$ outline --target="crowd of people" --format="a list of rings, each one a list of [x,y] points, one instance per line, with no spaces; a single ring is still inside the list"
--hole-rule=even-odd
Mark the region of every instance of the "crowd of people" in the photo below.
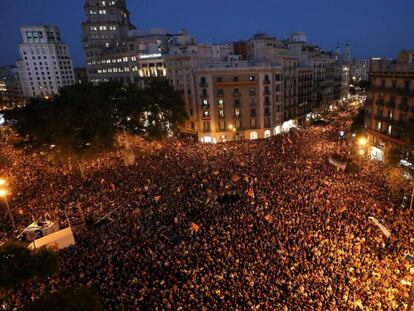
[[[81,209],[86,218],[96,219],[114,211],[102,225],[89,228],[76,236],[76,245],[59,252],[59,272],[46,281],[32,280],[14,289],[1,292],[3,310],[17,310],[44,294],[64,287],[86,285],[96,290],[102,300],[105,310],[402,310],[408,299],[409,289],[404,281],[413,281],[409,263],[404,257],[412,251],[413,228],[411,211],[400,206],[400,198],[390,192],[385,182],[383,166],[379,163],[365,162],[360,171],[339,171],[328,163],[329,156],[335,153],[352,160],[355,154],[352,144],[338,139],[338,129],[349,127],[349,113],[338,113],[330,125],[297,131],[263,140],[207,145],[176,140],[148,143],[141,150],[136,143],[136,165],[124,167],[121,152],[108,153],[84,164],[84,177],[68,170],[66,166],[51,165],[42,154],[27,154],[4,143],[1,150],[8,162],[0,168],[0,174],[9,178],[14,191],[10,201],[16,221],[21,228],[35,220],[51,219],[66,227],[65,209],[71,218],[79,218]],[[369,218],[373,216],[392,232],[388,240]],[[180,239],[169,239],[169,235],[162,234],[160,228],[166,228]],[[7,213],[0,212],[1,226],[8,224]],[[11,235],[2,233],[3,241]]]

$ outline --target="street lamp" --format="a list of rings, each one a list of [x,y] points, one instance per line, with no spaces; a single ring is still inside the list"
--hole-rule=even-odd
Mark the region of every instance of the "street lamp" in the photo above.
[[[9,194],[8,190],[4,189],[0,189],[0,198],[2,198],[5,204],[11,221],[13,228],[15,228],[15,224],[13,216],[11,212],[11,210],[8,202],[7,197]],[[4,182],[3,185],[5,184]]]
[[[0,178],[0,187],[1,187],[5,186],[7,182],[6,179]]]
[[[358,152],[360,156],[364,156],[365,152],[365,151],[361,149],[362,150],[358,150],[360,151]]]
[[[361,146],[365,146],[367,143],[367,139],[364,137],[362,137],[358,139],[358,144]]]

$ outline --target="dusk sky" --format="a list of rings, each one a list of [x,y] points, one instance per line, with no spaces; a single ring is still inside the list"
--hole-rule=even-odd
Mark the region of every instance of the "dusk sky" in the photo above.
[[[320,45],[327,50],[334,50],[338,41],[342,48],[348,40],[352,44],[352,57],[395,57],[401,49],[414,49],[414,0],[263,0],[257,1],[237,0],[210,0],[206,1],[182,0],[126,0],[131,16],[131,22],[139,29],[164,28],[174,33],[185,27],[201,42],[219,43],[233,40],[244,39],[259,31],[268,33],[277,37],[282,38],[294,31],[305,31],[309,42]],[[81,44],[81,24],[84,19],[83,0],[1,0],[2,6],[0,13],[0,36],[1,40],[0,65],[14,64],[18,57],[17,44],[20,40],[19,27],[24,24],[51,24],[61,28],[63,40],[67,43],[76,66],[83,66],[84,61]]]

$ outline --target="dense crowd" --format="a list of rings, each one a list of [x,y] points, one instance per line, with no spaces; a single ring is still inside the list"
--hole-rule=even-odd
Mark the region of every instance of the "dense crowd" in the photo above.
[[[136,165],[124,167],[121,153],[110,153],[84,165],[84,179],[62,166],[50,165],[42,154],[27,154],[3,144],[1,151],[10,159],[7,166],[0,167],[0,175],[6,175],[14,186],[11,204],[17,223],[22,227],[35,219],[52,219],[66,227],[65,207],[71,219],[78,217],[81,209],[87,218],[97,218],[117,209],[102,226],[91,228],[76,237],[77,245],[60,252],[60,272],[46,281],[30,281],[17,288],[2,293],[3,310],[20,309],[23,305],[45,293],[69,286],[86,285],[96,289],[107,310],[401,310],[408,299],[409,289],[401,281],[411,281],[410,264],[404,256],[412,251],[413,229],[410,211],[399,206],[400,198],[390,192],[384,181],[383,166],[366,161],[361,171],[338,171],[328,163],[328,156],[335,153],[352,160],[356,152],[350,143],[338,139],[338,129],[349,126],[348,114],[338,114],[331,125],[298,131],[264,140],[209,145],[171,140],[160,143],[148,143],[145,147],[153,152],[144,152],[137,147]],[[367,219],[374,216],[392,232],[388,240],[377,227]],[[178,242],[170,239],[159,231],[163,226],[180,238]],[[9,223],[5,212],[0,215],[1,224]]]

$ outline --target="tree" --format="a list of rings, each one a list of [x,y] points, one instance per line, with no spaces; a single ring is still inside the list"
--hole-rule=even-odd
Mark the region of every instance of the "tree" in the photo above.
[[[60,95],[50,100],[35,99],[25,107],[11,111],[5,113],[5,120],[20,134],[22,145],[52,153],[54,156],[66,159],[82,160],[86,157],[94,157],[99,153],[114,147],[117,133],[128,133],[142,135],[148,138],[161,138],[176,132],[181,124],[187,117],[180,93],[174,90],[166,79],[149,79],[145,89],[134,86],[125,87],[116,83],[108,83],[97,86],[86,84],[75,85],[63,88]]]
[[[364,121],[365,111],[363,107],[359,109],[357,114],[354,118],[350,128],[351,133],[352,132],[359,132],[363,129],[364,125]]]
[[[7,243],[0,248],[0,287],[12,287],[25,280],[37,276],[41,278],[45,278],[56,272],[58,267],[58,258],[56,253],[44,248],[39,250],[31,251],[21,244],[17,243]]]
[[[97,294],[91,289],[87,287],[80,287],[78,288],[65,288],[51,294],[47,294],[27,306],[24,310],[29,311],[36,311],[51,310],[51,306],[53,306],[53,310],[58,311],[97,311],[103,309],[99,298]]]
[[[403,169],[396,167],[391,167],[387,169],[386,175],[386,179],[389,186],[391,190],[395,193],[403,192],[407,192],[409,188],[409,181],[405,178],[404,177],[404,173]]]

